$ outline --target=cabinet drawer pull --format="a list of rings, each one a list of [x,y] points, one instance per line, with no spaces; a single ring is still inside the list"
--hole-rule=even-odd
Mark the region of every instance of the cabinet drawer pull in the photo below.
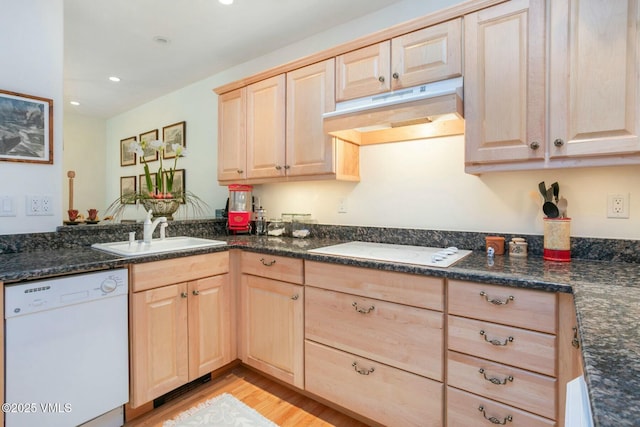
[[[181,298],[186,298],[188,297],[188,293],[186,292],[181,292]]]
[[[373,305],[368,308],[359,308],[357,302],[353,302],[352,305],[357,312],[363,314],[367,314],[374,310],[376,308]]]
[[[577,327],[572,327],[573,331],[572,346],[576,348],[576,349],[580,348],[580,344],[578,336],[578,331]]]
[[[489,417],[487,416],[483,405],[478,406],[478,410],[482,413],[484,418],[494,424],[503,425],[504,425],[508,422],[512,422],[513,419],[511,415],[508,415],[502,420],[496,417]]]
[[[510,342],[514,342],[514,337],[510,336],[504,340],[504,342],[501,341],[497,339],[488,339],[486,332],[484,330],[480,330],[479,334],[484,337],[485,341],[493,345],[498,346],[505,346]]]
[[[385,81],[385,77],[383,76],[379,76],[379,79],[378,77],[379,82],[383,83]]]
[[[485,380],[486,380],[496,385],[506,385],[507,382],[513,382],[514,379],[513,376],[508,376],[504,378],[504,380],[494,377],[488,377],[484,368],[479,368],[479,373],[483,374]]]
[[[299,295],[297,294],[294,295],[290,298],[293,300],[297,300],[299,299]]]
[[[198,296],[200,294],[199,291],[200,290],[193,290],[192,293],[194,296]]]
[[[354,361],[352,364],[352,365],[357,373],[361,375],[369,375],[375,371],[374,367],[372,367],[369,369],[359,369],[357,364],[358,363]]]
[[[260,261],[264,266],[271,266],[275,264],[276,262],[276,260],[275,259],[271,261],[267,261],[263,258],[261,258]]]
[[[485,297],[485,300],[490,303],[496,305],[507,305],[510,301],[514,301],[516,297],[509,295],[506,300],[495,299],[491,299],[485,291],[481,291],[480,294],[481,296]]]

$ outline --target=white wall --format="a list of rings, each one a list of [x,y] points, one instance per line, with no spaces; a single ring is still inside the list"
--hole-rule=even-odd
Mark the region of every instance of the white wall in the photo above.
[[[61,205],[62,146],[63,112],[62,104],[63,80],[63,0],[0,0],[0,51],[2,55],[2,64],[0,68],[0,88],[9,91],[52,99],[54,119],[53,118],[54,144],[53,165],[6,162],[0,162],[0,195],[10,196],[14,199],[17,216],[13,217],[0,217],[0,234],[9,234],[30,232],[53,231],[55,227],[62,224]],[[26,195],[48,195],[53,197],[54,216],[25,216]]]
[[[69,180],[67,176],[67,171],[75,171],[76,176],[73,181],[73,207],[86,217],[88,209],[93,208],[100,210],[99,217],[102,217],[106,206],[106,166],[105,157],[110,147],[106,147],[106,123],[104,119],[89,117],[67,112],[64,119],[64,135],[63,150],[64,154],[62,176],[62,215],[65,216],[69,206]]]
[[[478,177],[464,174],[463,137],[445,138],[363,147],[361,151],[361,183],[321,182],[282,183],[256,186],[255,195],[260,196],[270,218],[285,212],[311,213],[319,223],[507,233],[542,234],[541,196],[536,192],[539,181],[560,182],[561,192],[569,201],[569,214],[573,219],[572,236],[640,239],[640,167],[573,169],[488,174]],[[107,154],[107,200],[114,200],[119,194],[118,176],[141,173],[141,167],[119,168],[117,143],[120,139],[182,120],[187,120],[187,148],[191,154],[180,164],[187,169],[187,188],[200,196],[214,208],[223,207],[227,196],[226,188],[218,186],[216,180],[217,101],[212,89],[218,86],[373,32],[456,2],[443,0],[438,3],[408,0],[403,3],[279,50],[216,75],[109,120],[107,124],[107,143],[111,150]],[[609,192],[631,192],[631,219],[606,219],[606,199]],[[346,198],[348,213],[337,214],[339,198]],[[143,212],[131,211],[128,216],[140,218]]]

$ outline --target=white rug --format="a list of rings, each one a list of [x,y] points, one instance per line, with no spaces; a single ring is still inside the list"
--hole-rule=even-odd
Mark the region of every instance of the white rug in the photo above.
[[[231,395],[224,393],[182,413],[172,420],[164,422],[163,427],[191,427],[195,426],[204,427],[223,427],[227,426],[240,427],[279,427],[266,418]]]

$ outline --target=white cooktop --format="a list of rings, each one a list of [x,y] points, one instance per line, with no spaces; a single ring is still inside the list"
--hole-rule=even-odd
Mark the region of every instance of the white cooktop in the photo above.
[[[433,267],[448,267],[470,254],[473,251],[467,250],[463,250],[452,247],[448,248],[439,248],[405,245],[364,242],[354,241],[350,242],[308,250],[308,252],[320,254],[341,256],[373,260]]]

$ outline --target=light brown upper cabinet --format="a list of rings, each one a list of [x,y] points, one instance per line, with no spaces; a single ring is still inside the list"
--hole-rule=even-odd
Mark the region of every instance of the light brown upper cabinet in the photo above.
[[[640,125],[640,113],[638,43],[639,6],[637,0],[621,0],[610,2],[591,0],[555,0],[550,3],[550,28],[549,153],[551,158],[567,156],[590,156],[632,153],[640,153],[640,140],[638,136]]]
[[[544,0],[513,0],[465,16],[465,60],[464,87],[466,160],[467,166],[479,163],[536,160],[544,161],[545,151],[545,88]]]
[[[350,52],[337,56],[336,61],[336,101],[342,101],[377,94],[461,75],[462,71],[461,51],[461,19],[458,18]]]
[[[513,0],[465,16],[465,66],[466,172],[476,173],[493,170],[505,170],[634,164],[640,163],[639,117],[638,110],[640,105],[638,51],[638,24],[640,20],[637,0],[626,0],[612,3],[593,0],[553,0],[546,11],[544,0]]]
[[[240,88],[227,93],[221,94],[218,101],[218,181],[225,181],[242,180],[246,178],[246,126],[245,122],[246,102],[246,88]]]
[[[337,139],[323,132],[322,113],[335,110],[335,59],[326,60],[277,75],[220,95],[219,100],[219,152],[218,180],[222,182],[240,181],[253,183],[272,182],[292,178],[321,177],[348,180],[359,180],[359,146]]]

